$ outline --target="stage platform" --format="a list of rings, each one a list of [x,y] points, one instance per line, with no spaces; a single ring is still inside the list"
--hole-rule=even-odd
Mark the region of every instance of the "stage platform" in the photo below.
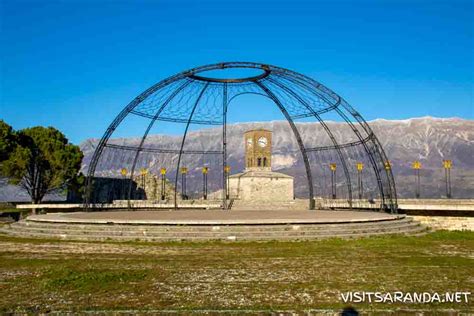
[[[108,224],[112,223],[119,224],[170,225],[244,225],[267,224],[288,224],[321,223],[337,223],[362,222],[392,220],[406,217],[403,215],[393,215],[382,213],[358,211],[270,211],[261,210],[257,211],[249,210],[233,210],[229,211],[219,210],[174,210],[172,211],[121,211],[99,212],[57,213],[52,213],[44,215],[34,215],[29,217],[30,220],[42,222],[79,223],[100,224]]]
[[[314,239],[333,237],[352,238],[388,234],[420,234],[426,229],[406,215],[393,215],[384,213],[365,211],[268,211],[235,210],[231,211],[215,210],[174,210],[172,211],[118,211],[96,212],[54,213],[42,215],[34,215],[0,230],[1,232],[18,236],[55,238],[77,240],[133,240],[156,241],[185,240],[291,240]]]

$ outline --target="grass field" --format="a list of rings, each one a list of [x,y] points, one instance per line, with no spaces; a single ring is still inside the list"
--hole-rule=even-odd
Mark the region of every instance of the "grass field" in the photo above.
[[[90,311],[139,310],[147,311],[176,310],[188,315],[189,310],[210,310],[227,311],[239,314],[245,311],[265,311],[340,310],[348,305],[341,301],[340,293],[348,291],[413,292],[437,292],[474,291],[474,232],[437,232],[418,237],[393,236],[354,240],[335,239],[309,242],[266,242],[146,243],[80,242],[49,240],[22,239],[0,236],[0,312],[17,311],[36,312],[86,310]],[[427,310],[446,311],[450,309],[467,312],[474,311],[474,293],[467,303],[403,304],[399,303],[364,303],[352,304],[356,309],[364,311]]]

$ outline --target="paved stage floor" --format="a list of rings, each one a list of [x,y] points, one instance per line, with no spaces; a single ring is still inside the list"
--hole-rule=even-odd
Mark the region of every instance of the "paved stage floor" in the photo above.
[[[35,221],[74,223],[107,224],[120,224],[177,225],[221,225],[244,224],[281,224],[304,223],[333,223],[366,222],[392,220],[405,217],[402,215],[393,215],[385,213],[365,211],[347,211],[311,210],[300,211],[290,210],[286,211],[282,210],[275,211],[269,210],[248,211],[244,210],[173,210],[171,211],[118,211],[96,212],[54,213],[30,216],[29,219]]]

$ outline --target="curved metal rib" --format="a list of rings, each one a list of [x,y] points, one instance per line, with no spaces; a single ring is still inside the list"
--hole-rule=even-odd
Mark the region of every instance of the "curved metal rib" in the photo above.
[[[301,136],[292,119],[286,109],[280,101],[263,83],[259,82],[254,83],[259,86],[274,102],[279,108],[289,123],[292,130],[296,138],[302,155],[306,170],[308,183],[309,195],[309,209],[315,209],[314,193],[311,168],[309,162],[309,161]]]
[[[109,139],[117,127],[130,112],[139,104],[149,96],[158,90],[168,85],[173,82],[181,79],[185,77],[184,73],[181,73],[174,76],[168,78],[154,85],[143,92],[133,100],[119,113],[108,127],[95,150],[90,163],[86,180],[85,201],[84,206],[87,211],[90,204],[91,197],[93,184],[93,179],[98,162],[104,148]]]
[[[178,158],[176,173],[175,180],[174,202],[174,208],[177,209],[177,185],[178,181],[181,158],[183,153],[183,149],[185,142],[190,123],[191,121],[195,111],[203,95],[210,83],[208,82],[203,88],[200,93],[194,105],[190,114],[188,122],[187,122],[182,141]]]
[[[143,147],[139,150],[142,152],[159,153],[175,153],[179,154],[180,150],[178,149],[173,149],[155,148]],[[136,152],[138,148],[135,146],[117,145],[113,144],[106,144],[105,147],[123,150],[132,151]],[[183,154],[221,154],[224,152],[222,151],[214,151],[194,150],[183,150]]]
[[[268,98],[269,98],[268,95],[262,93],[252,92],[253,91],[250,91],[246,92],[241,92],[234,95],[228,100],[228,104],[230,104],[236,97],[247,94],[250,94],[262,96]]]
[[[164,121],[178,123],[185,123],[189,120],[185,119],[175,118],[165,117],[161,116],[163,117],[159,117],[155,120],[160,121]],[[211,120],[207,121],[203,120],[192,120],[191,122],[192,124],[213,125],[221,125],[222,123],[221,121],[217,121]],[[138,111],[133,110],[129,113],[139,116],[153,119],[154,117],[155,116],[149,114]]]
[[[382,163],[382,167],[385,171],[387,178],[389,194],[388,196],[389,204],[390,209],[391,213],[398,213],[397,197],[396,188],[393,175],[391,168],[387,170],[383,165],[384,162],[388,161],[386,154],[377,137],[374,135],[373,143],[375,152],[379,157]],[[368,124],[358,112],[353,109],[350,105],[343,101],[343,106],[359,123],[366,132],[373,131]]]
[[[353,142],[348,143],[340,144],[337,145],[338,148],[345,148],[352,147],[363,144],[368,142],[372,139],[374,135],[372,134],[367,137],[361,140]],[[332,150],[336,149],[336,146],[332,145],[333,146],[323,146],[306,148],[307,153],[308,152],[316,152],[321,151]]]
[[[227,165],[227,109],[228,105],[227,94],[227,83],[223,83],[223,98],[222,102],[223,112],[223,122],[222,126],[223,132],[222,136],[223,140],[223,156],[222,162],[223,160],[223,165],[221,169],[223,176],[222,181],[223,181],[222,185],[223,189],[222,197],[223,203],[223,207],[225,210],[228,208],[227,203],[227,196],[226,198],[228,188],[227,187],[227,183],[226,179],[227,175],[225,169]]]
[[[140,142],[139,146],[137,150],[132,164],[130,176],[130,181],[128,191],[128,208],[132,207],[130,201],[132,191],[133,179],[134,173],[139,156],[145,140],[149,132],[157,119],[162,112],[175,96],[180,92],[187,86],[190,84],[190,81],[186,81],[186,82],[173,92],[161,106],[155,114],[148,126]]]
[[[313,79],[302,75],[296,72],[286,69],[278,67],[270,66],[274,74],[290,75],[293,77],[303,81],[309,81],[313,87],[319,90],[324,89],[324,93],[330,95],[334,98],[335,97],[339,97],[335,92],[328,88],[324,85]],[[390,203],[390,208],[392,213],[397,213],[397,196],[395,183],[393,175],[392,170],[385,170],[385,174],[386,174],[389,187],[387,191]],[[368,135],[372,130],[371,129],[361,115],[348,104],[344,100],[341,104],[358,122]],[[384,150],[375,134],[373,142],[375,152],[382,163],[388,160]],[[371,155],[370,151],[368,154]]]
[[[380,173],[380,170],[371,151],[365,142],[363,142],[364,148],[368,156],[375,174],[381,198],[381,208],[385,208],[385,201],[387,197],[390,202],[390,208],[392,213],[396,213],[396,193],[391,170],[385,170],[387,177],[387,181],[389,185],[389,193],[384,188]],[[382,164],[382,168],[384,169],[383,164],[387,159],[384,155],[379,152],[379,147],[383,150],[380,145],[376,145],[379,141],[371,129],[358,112],[357,112],[351,107],[344,101],[339,103],[353,115],[368,135],[372,135],[371,141],[376,152]],[[284,76],[285,79],[301,86],[302,86],[309,91],[312,91],[327,102],[331,102],[326,97],[317,92],[319,90],[313,90],[309,88],[318,89],[322,85],[310,78],[294,78]],[[342,117],[351,128],[359,139],[362,140],[363,138],[359,131],[342,111],[338,107],[334,107],[335,111]],[[333,92],[334,95],[340,98],[338,95]],[[307,83],[304,79],[305,79],[311,83]],[[327,90],[332,91],[327,88]],[[392,192],[393,189],[394,195]]]
[[[303,106],[307,108],[319,122],[322,126],[333,143],[334,146],[341,162],[346,179],[346,183],[349,197],[349,204],[352,208],[352,185],[350,176],[346,162],[339,145],[337,141],[329,128],[321,117],[312,109],[310,105],[292,90],[285,85],[277,81],[272,79],[267,80],[278,86],[285,91],[291,95],[300,102]],[[336,103],[339,104],[340,100]]]
[[[378,168],[375,160],[368,147],[366,143],[364,141],[363,145],[366,152],[368,156],[376,176],[376,178],[380,193],[381,197],[381,206],[380,204],[381,209],[383,209],[385,204],[385,194],[381,177],[380,176],[380,172]],[[362,137],[357,129],[344,113],[339,109],[336,109],[337,113],[342,117],[353,130],[359,139],[363,138]],[[373,136],[371,139],[373,141],[375,140],[375,136],[372,131],[370,131]]]

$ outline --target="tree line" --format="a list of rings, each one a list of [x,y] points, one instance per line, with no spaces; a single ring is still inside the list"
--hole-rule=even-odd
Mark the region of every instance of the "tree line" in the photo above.
[[[37,126],[16,131],[4,121],[0,119],[0,175],[8,178],[9,183],[21,186],[30,195],[32,203],[37,204],[41,202],[47,193],[58,192],[72,191],[78,194],[83,194],[85,178],[80,171],[83,155],[79,147],[69,142],[65,135],[53,127],[47,127]]]

